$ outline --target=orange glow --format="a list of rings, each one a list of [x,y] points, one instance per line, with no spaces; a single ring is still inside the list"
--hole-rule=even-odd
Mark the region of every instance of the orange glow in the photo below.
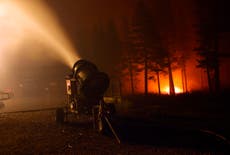
[[[169,90],[170,90],[168,86],[166,87],[162,90],[162,94],[169,94]],[[183,93],[183,90],[175,86],[175,92],[176,94]]]
[[[201,90],[201,74],[200,69],[196,68],[195,63],[196,62],[190,61],[187,65],[186,71],[187,75],[187,92],[192,92],[192,91]],[[173,79],[175,91],[176,94],[183,93],[185,93],[186,91],[185,86],[183,86],[182,79],[181,69],[178,69],[173,71]],[[144,93],[144,73],[139,73],[141,74],[135,75],[134,82],[134,94]],[[161,94],[169,94],[169,82],[168,75],[162,74],[160,74],[160,88]],[[159,94],[158,89],[158,84],[156,80],[148,80],[148,92],[150,93]],[[125,94],[130,94],[131,90],[130,79],[129,77],[126,77],[125,82],[121,84],[124,86],[122,87],[124,95]]]
[[[186,91],[186,86],[184,81],[183,81],[181,68],[179,68],[175,70],[173,70],[173,81],[176,93],[187,93],[204,90],[204,91],[208,90],[207,76],[205,71],[198,68],[195,66],[197,65],[196,56],[194,52],[193,54],[191,54],[189,59],[187,59],[186,64],[186,73],[187,81],[186,79],[187,87],[187,92]],[[134,83],[134,94],[143,94],[144,92],[144,73],[142,72],[140,73],[135,75],[133,83]],[[161,94],[168,94],[169,81],[168,74],[160,74],[160,88]],[[158,83],[156,79],[154,80],[148,80],[148,93],[153,94],[159,94],[158,85]],[[123,93],[126,94],[130,94],[131,90],[130,78],[131,77],[127,76],[122,84]],[[222,65],[221,72],[222,74],[226,72],[223,67],[225,67]],[[156,76],[154,72],[149,72],[149,75],[154,76]],[[227,77],[221,81],[230,81],[226,79],[228,76],[224,76]],[[228,66],[225,62],[226,65],[225,70],[227,70],[229,63]]]

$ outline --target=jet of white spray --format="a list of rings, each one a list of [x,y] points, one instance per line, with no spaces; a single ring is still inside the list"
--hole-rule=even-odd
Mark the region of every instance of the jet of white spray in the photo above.
[[[75,48],[73,47],[71,42],[66,35],[66,34],[52,11],[43,1],[39,0],[22,0],[18,1],[14,0],[0,0],[0,42],[1,62],[8,61],[3,57],[9,52],[13,53],[18,51],[17,48],[19,48],[24,41],[29,39],[36,40],[43,44],[50,49],[48,56],[51,55],[62,62],[70,67],[80,58]],[[31,53],[34,51],[32,51],[28,54],[35,57],[38,55],[35,53]]]

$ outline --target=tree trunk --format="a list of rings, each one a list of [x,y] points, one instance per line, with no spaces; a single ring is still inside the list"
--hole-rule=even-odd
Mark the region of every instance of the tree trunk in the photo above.
[[[219,45],[218,38],[218,34],[216,34],[215,43],[215,59],[216,59],[214,71],[215,83],[215,92],[219,92],[220,90],[220,77],[219,73],[220,75],[219,66],[219,53],[218,55]]]
[[[212,93],[213,91],[211,79],[210,70],[208,66],[206,69],[208,81],[209,92]]]
[[[184,80],[185,88],[185,92],[188,93],[187,79],[186,68],[186,66],[184,66]]]
[[[219,65],[216,65],[216,67],[215,67],[215,75],[214,75],[215,76],[215,92],[219,92],[220,91]],[[218,61],[218,60],[217,60]],[[218,62],[217,63],[218,63]]]
[[[215,59],[216,60],[215,65],[214,72],[215,92],[219,92],[220,90],[220,75],[219,66],[220,68],[219,63],[219,32],[220,34],[218,27],[218,18],[217,13],[218,1],[214,1],[216,2],[215,5],[215,13],[216,13],[214,17],[215,25],[215,34],[214,43]]]
[[[148,64],[147,59],[147,52],[145,48],[145,52],[144,50],[145,54],[144,63],[144,87],[145,91],[144,94],[147,95],[148,93],[148,69],[147,62]]]
[[[171,65],[170,59],[168,57],[168,65],[169,79],[169,85],[170,91],[170,95],[175,95],[175,91],[173,79]]]
[[[182,84],[183,92],[185,92],[185,82],[184,73],[183,66],[181,70]]]
[[[122,86],[120,78],[119,80],[119,93],[121,97],[122,95]]]
[[[187,77],[185,63],[182,67],[181,73],[182,77],[182,82],[183,92],[187,93],[188,92],[187,83]]]
[[[130,60],[128,60],[128,67],[130,79],[131,93],[133,96],[134,94],[134,88],[133,75],[133,71],[132,64]]]
[[[161,94],[160,81],[159,75],[159,71],[156,72],[157,76],[158,88],[158,92],[160,96]]]

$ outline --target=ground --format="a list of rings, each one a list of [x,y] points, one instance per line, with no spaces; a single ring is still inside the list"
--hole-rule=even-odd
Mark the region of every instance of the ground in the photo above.
[[[55,110],[49,110],[45,111],[29,112],[7,113],[0,113],[0,154],[15,154],[19,155],[34,154],[78,154],[83,155],[100,154],[109,155],[107,154],[122,155],[163,155],[185,155],[189,154],[196,155],[214,155],[217,153],[207,149],[202,150],[192,147],[182,147],[174,145],[156,145],[156,143],[148,144],[135,142],[135,143],[130,140],[126,141],[121,140],[121,144],[120,145],[112,135],[102,135],[93,130],[92,122],[88,119],[82,118],[76,118],[67,123],[60,125],[55,122]],[[119,128],[115,129],[119,131]],[[139,131],[142,133],[145,131]],[[127,131],[125,134],[129,134]],[[224,154],[220,152],[219,154]]]

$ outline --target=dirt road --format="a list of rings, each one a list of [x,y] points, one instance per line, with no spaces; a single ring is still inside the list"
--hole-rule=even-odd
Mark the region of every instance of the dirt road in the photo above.
[[[202,151],[190,148],[183,148],[164,146],[157,146],[141,144],[135,144],[127,142],[123,142],[120,144],[117,143],[116,139],[110,136],[104,136],[99,134],[94,131],[91,122],[83,120],[74,121],[70,123],[64,125],[60,125],[56,124],[55,119],[55,111],[50,110],[50,111],[29,112],[23,113],[12,113],[8,114],[0,113],[0,154],[15,154],[19,155],[34,154],[83,154],[87,155],[96,154],[102,154],[106,155],[110,154],[119,155],[163,155],[183,155],[187,154],[198,155],[210,155],[215,153],[208,151]]]

